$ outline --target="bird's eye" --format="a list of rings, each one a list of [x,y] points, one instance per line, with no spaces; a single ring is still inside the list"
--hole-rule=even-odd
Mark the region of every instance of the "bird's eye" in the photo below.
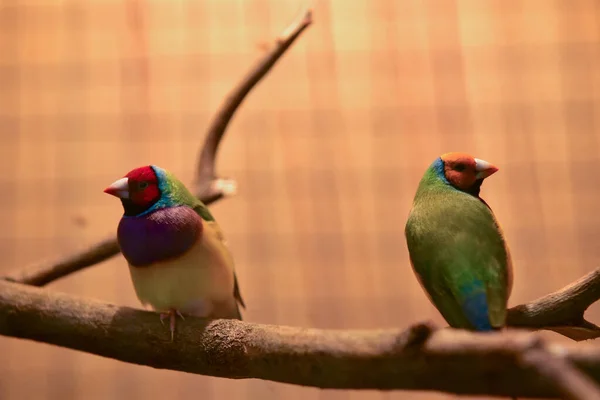
[[[139,186],[140,189],[144,189],[148,186],[148,182],[144,181],[143,181],[141,182],[140,182],[138,186]]]
[[[461,163],[459,163],[455,165],[454,170],[459,171],[457,172],[461,172],[464,171],[466,167],[465,164]]]

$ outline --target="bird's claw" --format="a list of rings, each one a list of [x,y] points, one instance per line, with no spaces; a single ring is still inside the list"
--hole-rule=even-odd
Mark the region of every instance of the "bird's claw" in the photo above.
[[[183,316],[179,310],[170,309],[169,311],[160,313],[160,320],[162,325],[164,326],[164,319],[168,317],[169,317],[170,321],[170,325],[171,341],[172,343],[174,340],[174,334],[176,322],[176,317],[178,316],[182,318],[182,320],[185,320],[184,316]]]

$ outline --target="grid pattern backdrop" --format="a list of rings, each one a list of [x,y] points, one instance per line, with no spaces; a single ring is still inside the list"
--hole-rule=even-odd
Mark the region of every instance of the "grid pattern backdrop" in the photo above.
[[[239,195],[211,206],[233,249],[248,321],[326,328],[402,327],[421,319],[444,323],[418,286],[409,266],[403,230],[417,182],[432,160],[445,151],[466,151],[500,166],[481,192],[496,213],[511,245],[516,271],[511,305],[535,298],[572,281],[600,264],[599,164],[600,151],[600,6],[597,0],[529,0],[518,4],[497,0],[321,0],[314,3],[315,22],[245,102],[231,124],[217,161],[220,174],[238,179]],[[231,88],[306,3],[298,0],[5,0],[0,2],[0,222],[0,272],[72,251],[116,231],[122,205],[102,192],[102,188],[134,167],[150,163],[160,165],[190,184],[205,126]],[[381,399],[445,399],[451,396],[429,393],[325,391],[260,381],[234,381],[149,369],[32,342],[0,338],[0,399],[321,399],[352,400]],[[116,258],[50,285],[52,289],[139,308],[123,258]],[[600,307],[591,308],[588,317],[600,322]]]

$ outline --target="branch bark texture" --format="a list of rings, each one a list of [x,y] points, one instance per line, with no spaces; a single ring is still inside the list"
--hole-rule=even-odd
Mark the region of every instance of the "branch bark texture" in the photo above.
[[[600,400],[600,391],[593,380],[580,371],[561,355],[554,354],[543,347],[540,340],[529,349],[521,354],[521,364],[535,368],[539,376],[550,386],[555,387],[558,393],[560,393],[562,398],[569,400]]]
[[[407,330],[323,330],[254,324],[235,320],[218,320],[210,321],[189,317],[180,323],[175,342],[171,344],[169,333],[160,323],[153,312],[137,310],[14,283],[0,281],[0,334],[39,341],[136,364],[211,376],[237,379],[252,378],[324,388],[351,389],[380,389],[431,390],[463,394],[482,394],[525,397],[555,397],[561,395],[561,391],[541,377],[531,363],[523,362],[521,355],[532,349],[539,349],[539,340],[534,334],[517,331],[498,333],[473,333],[451,329],[436,329],[427,323],[415,325]],[[596,380],[600,379],[600,347],[589,345],[547,345],[546,349],[556,357],[572,363]]]

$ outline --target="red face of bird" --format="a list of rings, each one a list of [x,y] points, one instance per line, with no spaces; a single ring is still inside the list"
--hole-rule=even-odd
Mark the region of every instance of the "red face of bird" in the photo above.
[[[463,190],[467,190],[473,186],[477,180],[483,180],[499,170],[497,167],[484,160],[478,159],[468,154],[454,152],[444,154],[440,157],[444,163],[444,172],[446,177],[451,184],[457,188]]]
[[[114,182],[103,191],[106,193],[118,197],[125,203],[133,203],[133,205],[143,208],[148,207],[155,203],[160,198],[161,194],[159,188],[157,175],[151,166],[145,166],[134,169],[122,178]]]

